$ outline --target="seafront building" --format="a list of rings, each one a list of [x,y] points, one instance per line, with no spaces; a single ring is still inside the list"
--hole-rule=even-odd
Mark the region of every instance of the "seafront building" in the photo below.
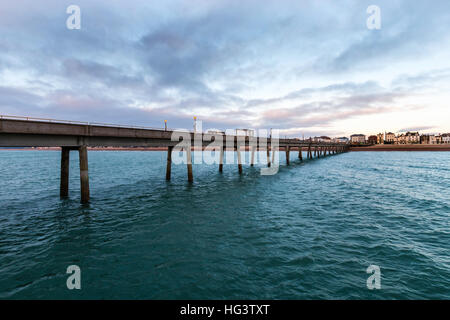
[[[368,137],[368,144],[375,144],[379,143],[377,141],[378,139],[376,135],[372,135]]]
[[[408,132],[405,134],[406,144],[416,144],[420,143],[420,136],[418,132]]]
[[[391,132],[389,132],[385,134],[385,143],[392,144],[395,142],[395,138],[396,138],[395,134]]]
[[[430,138],[430,144],[442,144],[442,136],[440,135],[431,135]]]
[[[384,134],[380,133],[376,135],[370,135],[366,141],[366,135],[358,134],[351,135],[350,140],[351,144],[364,144],[366,143],[371,145],[380,144],[396,144],[400,145],[419,144],[450,144],[450,133],[438,134],[419,134],[419,132],[411,132],[409,131],[405,133],[396,134],[389,132]]]
[[[406,138],[405,134],[401,134],[397,136],[396,137],[394,141],[395,144],[406,144]]]
[[[354,134],[350,136],[350,140],[352,144],[362,144],[366,143],[366,136],[362,134]]]
[[[383,133],[379,133],[378,135],[377,133],[377,144],[384,144],[385,138]]]
[[[442,143],[445,144],[450,144],[450,133],[445,133],[447,134],[442,134]]]
[[[420,136],[420,143],[423,144],[430,144],[430,135],[426,134],[424,134]]]

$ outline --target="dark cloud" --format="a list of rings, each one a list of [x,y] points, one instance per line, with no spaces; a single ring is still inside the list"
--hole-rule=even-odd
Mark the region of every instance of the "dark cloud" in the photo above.
[[[22,115],[21,110],[28,110],[31,108],[35,109],[37,107],[43,102],[43,98],[40,96],[27,91],[20,88],[8,87],[0,86],[0,103],[2,114],[16,115]]]
[[[77,59],[67,59],[62,62],[63,69],[63,73],[67,78],[78,79],[82,81],[96,81],[106,84],[104,85],[114,86],[137,87],[145,84],[145,79],[141,76],[135,76],[129,75],[129,70],[122,70],[117,67],[90,61],[81,61]]]
[[[351,94],[360,94],[372,92],[377,92],[384,89],[374,81],[366,81],[368,82],[360,83],[349,82],[343,83],[339,83],[317,88],[303,88],[299,90],[291,92],[284,96],[267,99],[255,99],[249,100],[246,104],[247,107],[252,107],[262,105],[268,105],[276,103],[285,102],[301,98],[306,98],[310,97],[314,94],[328,93]]]
[[[281,128],[302,127],[326,126],[333,122],[345,119],[374,114],[398,111],[399,107],[394,104],[396,100],[404,96],[402,93],[381,93],[379,94],[371,94],[352,96],[341,98],[337,98],[332,101],[318,101],[300,105],[294,108],[272,109],[263,113],[262,120],[263,125],[270,127],[277,126]]]
[[[418,127],[414,127],[404,128],[397,131],[399,132],[414,132],[430,130],[436,128],[433,126],[416,126]]]

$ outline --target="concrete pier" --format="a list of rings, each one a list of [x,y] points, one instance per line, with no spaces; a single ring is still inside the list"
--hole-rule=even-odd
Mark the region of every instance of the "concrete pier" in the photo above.
[[[64,120],[44,119],[35,119],[27,117],[0,116],[0,147],[56,147],[61,148],[60,193],[61,199],[69,196],[69,166],[71,150],[78,150],[80,167],[81,203],[88,203],[90,199],[88,160],[88,148],[104,147],[123,148],[167,148],[166,180],[171,180],[171,173],[172,159],[174,147],[183,142],[182,150],[186,153],[188,182],[193,182],[192,150],[191,146],[196,144],[200,147],[195,149],[197,153],[203,148],[209,146],[214,136],[207,133],[190,132],[138,127],[129,127],[104,124],[93,124],[86,122],[73,122]],[[327,155],[343,153],[349,151],[350,145],[346,144],[318,141],[312,141],[312,139],[284,138],[277,139],[257,137],[240,137],[224,134],[219,139],[223,139],[220,154],[219,172],[223,171],[225,151],[224,145],[231,143],[228,150],[236,150],[238,158],[238,168],[240,175],[243,171],[241,148],[250,147],[251,155],[250,165],[254,167],[256,151],[266,152],[268,168],[274,162],[275,152],[286,151],[286,164],[290,166],[290,150],[299,150],[298,158],[303,161],[302,148],[307,151],[307,159],[313,159],[313,148],[315,157],[319,158]],[[177,139],[173,139],[175,135],[180,137]]]

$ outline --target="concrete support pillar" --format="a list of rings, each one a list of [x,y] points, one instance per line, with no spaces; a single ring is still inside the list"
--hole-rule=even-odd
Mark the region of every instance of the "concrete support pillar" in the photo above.
[[[62,147],[61,154],[61,170],[60,175],[61,173],[60,180],[60,198],[64,198],[68,197],[69,187],[69,174],[70,152],[70,148],[66,147]]]
[[[88,167],[88,155],[87,148],[86,146],[82,146],[78,148],[79,152],[80,174],[81,197],[81,203],[85,204],[89,202],[90,198],[89,180]]]
[[[186,153],[187,167],[188,182],[193,182],[192,162],[191,148],[190,146],[185,148]]]
[[[268,145],[266,150],[267,156],[267,166],[269,167],[271,166],[270,157],[270,148]]]
[[[312,159],[312,152],[311,147],[309,144],[308,149],[307,156],[308,154],[308,159]]]
[[[242,163],[240,145],[238,145],[236,149],[238,162],[238,170],[239,174],[242,174]]]
[[[168,182],[171,178],[171,170],[172,156],[173,146],[168,146],[167,157],[166,175],[166,179]]]
[[[279,153],[279,148],[277,151],[274,147],[272,150],[272,158],[271,163],[274,163],[275,159],[275,152],[278,151]]]
[[[299,152],[298,156],[301,161],[303,161],[302,152],[302,147],[299,147]]]
[[[253,168],[254,164],[255,154],[256,148],[257,147],[253,146],[251,148],[251,162],[250,164]]]
[[[286,165],[288,165],[289,167],[290,163],[290,147],[288,146],[287,145],[285,149],[286,157]]]
[[[224,147],[222,147],[224,146],[220,147],[220,154],[219,167],[219,171],[220,173],[223,172],[223,168],[224,156]]]

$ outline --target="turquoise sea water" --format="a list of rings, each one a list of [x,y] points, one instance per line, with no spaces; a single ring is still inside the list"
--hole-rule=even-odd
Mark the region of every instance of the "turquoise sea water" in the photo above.
[[[243,176],[238,176],[237,165],[225,165],[223,174],[218,173],[217,165],[194,165],[194,184],[187,183],[185,165],[173,165],[171,182],[165,182],[165,152],[89,152],[91,203],[87,206],[80,206],[78,160],[77,153],[71,152],[70,199],[59,200],[59,179],[60,153],[55,151],[0,151],[0,298],[19,299],[55,298],[59,299],[100,298],[178,299],[450,299],[450,152],[368,152],[348,153],[300,163],[295,152],[291,154],[291,165],[286,168],[283,156],[279,173],[273,176],[260,176],[258,167],[244,166]],[[368,266],[373,264],[381,267],[381,290],[369,290],[366,285]],[[81,267],[81,290],[68,290],[66,269],[70,264]]]

